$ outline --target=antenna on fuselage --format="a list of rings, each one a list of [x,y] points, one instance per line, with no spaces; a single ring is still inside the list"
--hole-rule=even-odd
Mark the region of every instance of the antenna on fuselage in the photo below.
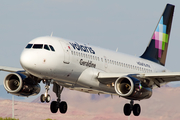
[[[53,36],[53,32],[52,31],[50,36],[52,37]]]
[[[116,52],[118,52],[118,48],[117,47]]]

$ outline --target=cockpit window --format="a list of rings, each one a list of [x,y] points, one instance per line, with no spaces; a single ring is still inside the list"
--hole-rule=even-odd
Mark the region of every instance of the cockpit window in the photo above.
[[[44,46],[44,50],[45,49],[50,51],[50,47],[49,49],[48,45],[45,44]]]
[[[34,44],[33,48],[38,49],[42,49],[43,48],[43,44]]]
[[[29,44],[25,47],[27,48],[31,48],[33,44]]]
[[[56,50],[52,47],[54,46],[49,45],[49,46],[52,51],[54,51]]]
[[[46,50],[51,51],[55,51],[54,47],[51,45],[43,44],[45,45],[41,44],[33,44],[35,45],[31,44],[29,44],[24,48],[31,49],[29,48],[38,49],[43,49],[44,48]],[[44,46],[44,47],[43,48],[43,46]]]

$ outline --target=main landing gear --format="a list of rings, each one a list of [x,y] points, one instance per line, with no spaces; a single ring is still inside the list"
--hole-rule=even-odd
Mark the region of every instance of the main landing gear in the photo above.
[[[134,104],[134,102],[135,101],[131,100],[130,104],[128,103],[124,105],[124,113],[126,116],[130,116],[130,115],[133,110],[133,114],[136,116],[139,116],[141,111],[141,108],[139,104]]]
[[[56,83],[53,83],[53,92],[55,92],[57,97],[57,101],[52,101],[50,107],[50,109],[52,113],[56,113],[58,111],[58,107],[61,114],[62,112],[63,114],[66,113],[68,107],[66,102],[65,101],[61,101],[60,97],[61,99],[61,94],[63,90],[64,87],[60,86]]]

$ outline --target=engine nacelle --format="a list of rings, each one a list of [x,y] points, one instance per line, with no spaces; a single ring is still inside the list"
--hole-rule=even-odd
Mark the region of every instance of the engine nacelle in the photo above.
[[[152,93],[152,89],[148,87],[144,87],[142,86],[140,81],[137,79],[133,77],[127,76],[122,77],[118,78],[115,82],[115,89],[116,93],[122,97],[132,100],[136,100],[147,99],[151,97]]]
[[[40,85],[33,81],[35,80],[31,79],[27,76],[26,76],[23,74],[17,72],[15,73],[11,73],[6,76],[4,80],[4,87],[7,92],[13,94],[13,95],[22,96],[30,96],[37,95],[40,91]]]

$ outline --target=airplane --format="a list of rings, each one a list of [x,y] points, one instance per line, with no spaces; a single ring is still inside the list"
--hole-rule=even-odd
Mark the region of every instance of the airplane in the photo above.
[[[45,36],[36,38],[29,42],[22,52],[20,59],[21,68],[15,68],[3,66],[0,66],[0,70],[3,71],[10,72],[5,78],[3,83],[6,91],[11,94],[19,96],[30,96],[37,95],[40,91],[40,87],[39,83],[42,82],[45,84],[45,93],[40,96],[41,102],[50,102],[51,98],[48,92],[50,88],[50,84],[53,84],[53,92],[57,95],[57,100],[51,102],[50,109],[52,113],[57,113],[58,109],[62,114],[66,113],[68,106],[66,102],[61,100],[61,94],[64,88],[64,87],[69,89],[92,94],[106,94],[115,95],[129,100],[131,102],[125,104],[123,110],[124,114],[128,116],[133,112],[134,116],[139,116],[141,112],[141,108],[139,104],[134,104],[134,101],[148,99],[152,96],[152,89],[156,88],[173,81],[180,81],[180,72],[170,72],[165,66],[167,52],[175,5],[167,4],[161,16],[145,51],[140,57],[133,56],[93,46],[86,44],[52,36]]]

